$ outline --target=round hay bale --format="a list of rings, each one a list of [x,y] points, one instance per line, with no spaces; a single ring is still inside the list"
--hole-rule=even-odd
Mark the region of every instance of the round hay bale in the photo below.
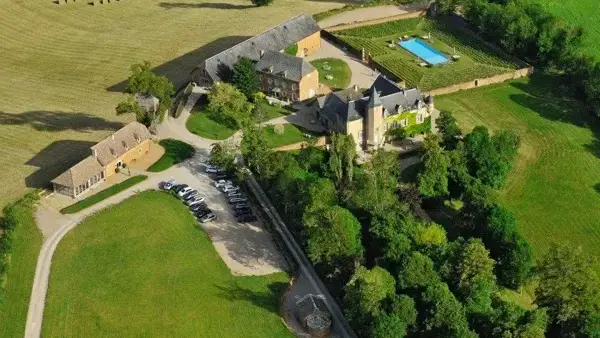
[[[280,135],[282,135],[284,132],[284,125],[282,124],[275,124],[273,128],[275,134]]]

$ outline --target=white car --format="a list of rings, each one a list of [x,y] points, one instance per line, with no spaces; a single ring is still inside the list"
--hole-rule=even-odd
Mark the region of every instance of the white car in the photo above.
[[[227,185],[222,188],[222,190],[225,194],[226,193],[237,191],[239,191],[240,188],[238,186],[228,185]]]
[[[217,173],[220,169],[219,167],[211,165],[207,165],[209,166],[206,166],[206,172],[209,173]]]
[[[177,193],[179,197],[181,197],[188,193],[189,192],[193,190],[193,188],[189,187],[185,187],[185,188],[181,190]]]
[[[218,180],[217,182],[216,180],[214,184],[216,188],[227,186],[229,185],[232,185],[232,182],[229,180]]]
[[[185,202],[186,205],[191,206],[192,206],[206,201],[205,200],[203,197],[196,197],[193,199],[189,200]]]

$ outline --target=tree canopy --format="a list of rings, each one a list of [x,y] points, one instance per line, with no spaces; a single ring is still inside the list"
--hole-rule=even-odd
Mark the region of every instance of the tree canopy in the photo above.
[[[425,197],[434,198],[443,196],[448,194],[448,172],[449,160],[440,145],[441,138],[435,134],[428,134],[425,138],[422,148],[423,154],[424,170],[418,176],[418,184],[421,194]]]
[[[231,81],[234,87],[235,87],[246,96],[249,101],[254,101],[255,95],[259,90],[259,78],[257,73],[256,73],[253,61],[242,56],[234,66],[232,72],[232,76]]]
[[[159,101],[159,103],[156,116],[145,116],[137,119],[145,121],[147,125],[151,124],[157,118],[162,119],[165,113],[173,104],[172,97],[175,93],[174,87],[170,80],[165,76],[160,76],[153,73],[151,69],[151,64],[147,61],[132,65],[131,70],[132,74],[129,78],[126,88],[126,93],[135,94],[146,96],[155,96]],[[127,109],[138,116],[138,113],[132,105],[127,101],[124,103],[120,104],[120,111]]]
[[[249,102],[244,94],[228,83],[218,82],[213,87],[208,94],[208,100],[209,102],[207,107],[208,111],[217,117],[222,118],[229,118],[236,123],[238,127],[244,124],[244,123],[252,121],[252,113],[253,105]]]

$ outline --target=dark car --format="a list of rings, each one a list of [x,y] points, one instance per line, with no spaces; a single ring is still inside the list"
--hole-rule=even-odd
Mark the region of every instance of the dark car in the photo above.
[[[225,173],[221,174],[217,174],[215,177],[216,180],[229,180],[235,177],[231,174]]]
[[[249,215],[253,215],[253,213],[251,209],[239,209],[234,212],[234,215],[236,218]]]
[[[201,218],[208,214],[212,213],[212,210],[205,208],[206,209],[201,209],[196,212],[195,215],[197,218]]]
[[[198,195],[198,191],[196,190],[192,190],[182,196],[181,199],[185,201],[189,200],[196,197]]]
[[[238,222],[244,223],[247,222],[252,222],[257,221],[257,217],[253,215],[244,215],[237,218]]]
[[[172,186],[170,190],[176,193],[189,186],[186,184],[180,184]]]
[[[248,199],[244,197],[233,197],[229,198],[229,203],[232,204],[244,203],[248,201]]]
[[[233,205],[234,210],[235,209],[239,209],[250,208],[250,206],[246,203],[240,203]]]
[[[204,202],[200,202],[200,203],[193,205],[190,208],[191,211],[194,212],[201,210],[203,210],[207,209],[207,204]]]

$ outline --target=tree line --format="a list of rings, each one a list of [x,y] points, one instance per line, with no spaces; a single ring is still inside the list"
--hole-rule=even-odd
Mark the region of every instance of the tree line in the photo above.
[[[545,70],[562,78],[567,87],[573,90],[573,94],[585,100],[594,111],[600,115],[600,62],[593,56],[586,54],[583,47],[584,28],[571,25],[545,10],[539,3],[525,0],[436,0],[442,12],[450,14],[458,12],[468,21],[470,28],[482,36],[485,40],[500,46],[505,50]]]
[[[261,126],[256,119],[243,124],[242,154],[334,296],[338,299],[355,331],[363,337],[600,337],[600,303],[598,277],[588,256],[577,249],[554,245],[534,267],[531,245],[519,233],[515,217],[495,199],[495,195],[510,172],[518,152],[519,138],[511,131],[490,132],[483,126],[463,135],[451,113],[443,112],[437,122],[441,135],[427,135],[422,153],[424,164],[415,184],[401,183],[398,156],[393,152],[376,151],[369,162],[357,164],[356,144],[351,136],[333,134],[328,151],[308,146],[295,153],[270,151],[261,136]],[[432,222],[423,208],[446,199],[460,200],[463,204],[450,223],[443,226]],[[502,297],[500,289],[517,289],[532,282],[536,286],[534,308],[527,309]],[[235,148],[225,143],[212,148],[212,162],[234,169]]]

